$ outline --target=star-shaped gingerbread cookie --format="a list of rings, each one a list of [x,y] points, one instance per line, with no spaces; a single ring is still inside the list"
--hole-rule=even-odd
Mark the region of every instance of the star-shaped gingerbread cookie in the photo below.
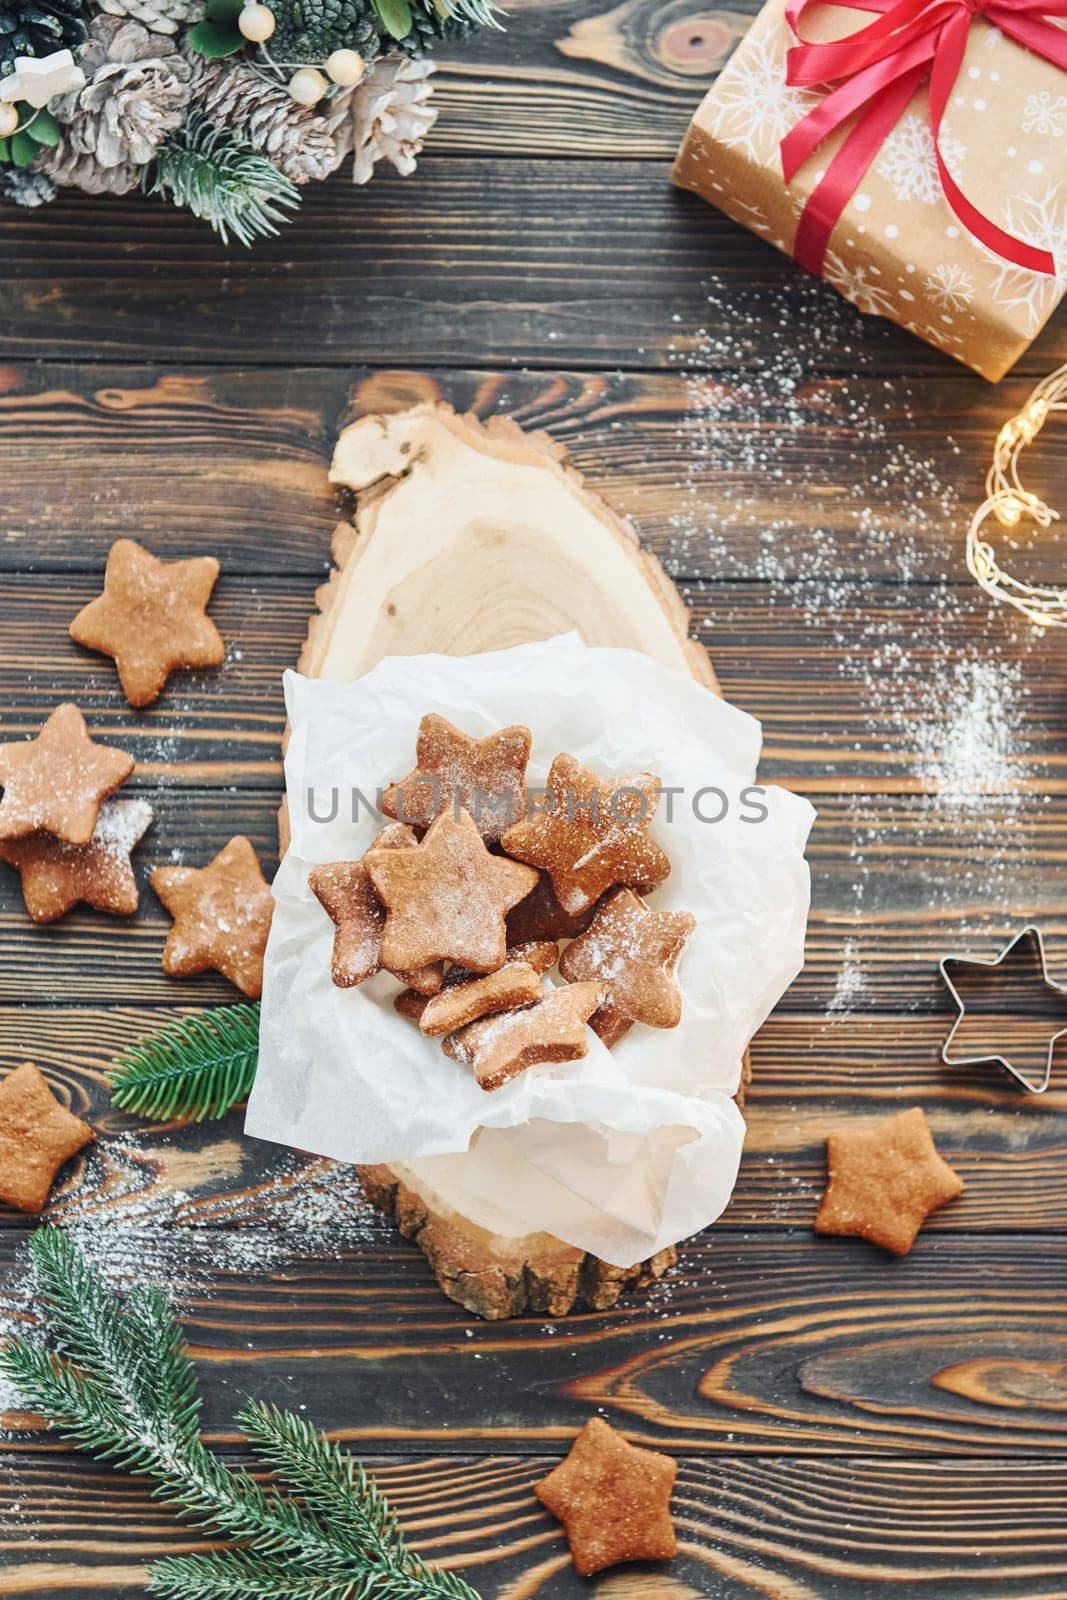
[[[162,957],[163,970],[173,976],[188,976],[216,969],[252,999],[260,998],[262,988],[264,955],[273,914],[273,897],[261,871],[256,852],[248,839],[240,835],[232,839],[206,868],[159,867],[151,875],[152,887],[174,920]]]
[[[95,1138],[93,1130],[59,1103],[37,1066],[26,1061],[0,1082],[0,1203],[31,1214],[41,1212],[60,1166]]]
[[[926,1217],[962,1193],[963,1182],[936,1150],[923,1109],[914,1108],[870,1124],[861,1124],[830,1134],[827,1143],[828,1184],[815,1219],[816,1232],[865,1238],[900,1256],[908,1253]]]
[[[4,789],[0,805],[0,840],[11,842],[41,831],[75,846],[88,844],[96,827],[102,802],[124,783],[134,769],[134,759],[124,752],[92,741],[78,707],[68,703],[57,707],[34,739],[0,745],[0,785]]]
[[[19,870],[25,904],[30,917],[38,923],[52,922],[80,903],[118,915],[131,915],[138,910],[139,892],[129,856],[153,821],[153,810],[144,800],[109,800],[101,808],[96,830],[87,845],[73,846],[43,833],[12,841],[0,841],[0,859]]]
[[[437,1037],[452,1033],[480,1018],[515,1009],[536,1002],[542,995],[541,977],[534,967],[520,961],[507,961],[502,967],[491,973],[443,988],[440,993],[429,999],[419,1018],[420,1030],[428,1036]]]
[[[331,964],[332,980],[337,987],[355,987],[381,971],[380,946],[385,913],[362,858],[356,861],[330,863],[313,868],[308,875],[309,886],[336,925]],[[434,995],[441,988],[444,976],[443,965],[436,964],[398,974],[419,995]],[[412,828],[394,822],[381,831],[370,848],[407,849],[417,847],[418,840]]]
[[[564,910],[556,897],[549,874],[543,871],[533,890],[509,913],[507,918],[509,943],[523,943],[574,938],[587,928],[593,913],[592,907],[577,915],[572,915]]]
[[[495,1000],[502,991],[495,985],[487,989],[475,989],[475,985],[483,982],[485,976],[494,977],[505,972],[512,964],[521,964],[531,968],[539,977],[551,970],[558,960],[560,946],[554,941],[538,941],[508,946],[505,963],[495,974],[479,975],[455,965],[448,969],[440,986],[442,995],[454,988],[460,988],[466,991],[465,999],[468,1006],[474,998]],[[399,1014],[420,1023],[429,1002],[428,997],[411,987],[400,992],[394,999],[394,1006]],[[489,1011],[503,1008],[490,1004],[463,1020],[468,1022]],[[462,1024],[453,1021],[451,1028],[457,1028]],[[526,1002],[512,1001],[512,1005]]]
[[[560,905],[573,916],[587,910],[606,890],[620,884],[647,891],[669,876],[670,861],[647,831],[659,800],[660,780],[648,772],[604,780],[569,754],[556,756],[549,773],[544,808],[535,815],[507,830],[500,841],[509,855],[548,872]]]
[[[502,967],[506,956],[505,913],[529,892],[537,878],[532,868],[490,854],[471,816],[461,809],[458,819],[449,812],[440,813],[419,845],[413,850],[372,849],[363,857],[373,885],[387,911],[381,939],[381,962],[392,971],[408,971],[441,960],[452,961],[481,974]]]
[[[420,721],[416,746],[416,767],[409,775],[385,789],[381,806],[386,814],[423,829],[445,810],[454,814],[461,808],[469,812],[487,845],[498,842],[504,830],[526,816],[525,773],[531,746],[531,730],[522,726],[510,726],[479,740],[467,734],[440,715],[429,713]]]
[[[103,594],[85,606],[70,625],[71,638],[84,646],[114,658],[128,702],[135,707],[147,706],[159,696],[170,673],[177,669],[216,666],[224,660],[225,647],[214,623],[205,612],[219,573],[219,563],[212,556],[162,562],[130,538],[115,541],[108,556]]]
[[[606,1000],[591,1020],[591,1025],[609,1048],[637,1021],[657,1028],[674,1028],[680,1021],[682,1002],[675,976],[677,962],[696,925],[694,916],[685,912],[650,910],[632,890],[621,887],[610,892],[599,905],[587,931],[569,944],[560,961],[560,974],[569,981],[595,980],[603,983],[607,992]]]
[[[663,1454],[630,1444],[606,1422],[594,1416],[582,1429],[565,1460],[535,1486],[534,1492],[543,1505],[563,1523],[577,1572],[584,1577],[625,1562],[668,1560],[677,1554],[677,1543],[670,1511],[670,1499],[678,1469],[675,1460]]]
[[[451,1059],[472,1067],[479,1086],[491,1092],[536,1063],[564,1063],[584,1058],[588,1052],[587,1021],[603,1000],[604,986],[591,981],[547,989],[537,1003],[477,1020],[444,1039],[443,1049]]]

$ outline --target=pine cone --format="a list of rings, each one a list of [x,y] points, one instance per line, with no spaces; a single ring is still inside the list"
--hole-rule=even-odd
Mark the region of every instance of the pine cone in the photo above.
[[[442,18],[434,6],[425,11],[416,4],[412,9],[412,28],[406,37],[395,43],[395,48],[418,59],[442,44],[450,45],[462,43],[478,30],[477,24],[466,18],[455,16]]]
[[[14,69],[16,56],[42,57],[65,48],[76,49],[87,36],[87,22],[81,0],[0,0],[0,76],[9,75]]]
[[[434,68],[430,62],[395,53],[384,58],[352,93],[352,132],[354,155],[353,178],[357,184],[364,184],[372,178],[376,162],[385,158],[404,177],[414,171],[424,138],[436,120],[437,111],[429,104],[433,88],[429,80]]]
[[[0,190],[5,198],[23,207],[35,208],[54,200],[58,187],[48,176],[31,168],[12,168],[5,168],[0,179]]]
[[[155,34],[174,35],[182,28],[200,20],[204,13],[203,0],[98,0],[102,10],[112,16],[132,18]]]
[[[379,24],[368,0],[277,0],[272,6],[276,20],[276,27],[269,43],[270,54],[275,61],[289,65],[311,64],[319,65],[336,49],[349,48],[358,52],[369,65],[379,54]]]
[[[137,188],[145,168],[125,161],[106,167],[101,165],[94,154],[86,154],[73,149],[67,139],[62,139],[55,147],[44,149],[35,164],[34,171],[63,188],[72,187],[92,195],[105,194],[126,194]]]
[[[326,177],[338,167],[351,147],[350,93],[340,94],[323,103],[323,111],[296,105],[283,84],[271,82],[246,65],[193,58],[192,95],[205,121],[238,133],[294,183],[300,185]]]
[[[145,166],[168,134],[181,125],[190,97],[191,67],[168,38],[148,31],[138,23],[100,14],[93,21],[81,61],[88,83],[53,103],[52,111],[63,128],[63,140],[50,153],[56,165],[39,163],[39,170],[47,170],[61,183],[57,168],[73,162],[81,179],[87,175],[76,158],[89,155],[103,169]]]

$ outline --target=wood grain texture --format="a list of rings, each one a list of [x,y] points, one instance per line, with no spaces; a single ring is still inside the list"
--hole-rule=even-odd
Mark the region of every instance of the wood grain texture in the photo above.
[[[665,368],[689,350],[725,338],[728,364],[759,368],[767,357],[757,329],[787,315],[799,329],[817,316],[823,332],[817,363],[824,373],[957,374],[957,363],[883,321],[861,317],[830,288],[803,277],[793,263],[692,196],[671,190],[664,163],[429,157],[421,163],[417,183],[384,176],[362,190],[341,176],[307,187],[298,222],[248,252],[221,246],[201,223],[153,201],[66,195],[43,211],[5,210],[6,278],[0,309],[0,351],[6,357],[153,359],[180,349],[184,362],[461,365],[604,368]],[[1053,320],[1017,368],[1022,374],[1042,374],[1067,356],[1064,319]]]
[[[875,1119],[916,1104],[926,1107],[938,1148],[966,1181],[965,1195],[930,1219],[926,1229],[939,1234],[1067,1231],[1067,1198],[1061,1178],[1067,1153],[1067,1051],[1044,1098],[1022,1096],[996,1067],[946,1068],[937,1055],[947,1030],[947,1018],[779,1014],[760,1032],[753,1048],[753,1080],[746,1097],[747,1142],[735,1195],[717,1229],[809,1229],[824,1185],[826,1135],[856,1118]],[[393,1242],[388,1227],[363,1202],[351,1171],[243,1136],[240,1110],[216,1123],[194,1126],[146,1124],[112,1109],[105,1082],[116,1054],[172,1019],[172,1012],[150,1005],[103,1008],[62,1006],[37,1009],[9,1002],[0,1009],[0,1064],[33,1058],[68,1104],[98,1130],[98,1144],[65,1170],[44,1218],[62,1225],[82,1225],[90,1217],[125,1228],[276,1228],[313,1223],[343,1244],[347,1225],[377,1245]],[[195,1008],[201,997],[194,982],[172,985],[184,1007]],[[326,1205],[331,1185],[339,1191],[338,1216],[331,1218]],[[0,1211],[0,1227],[25,1227],[18,1215]]]
[[[681,1457],[674,1501],[682,1552],[669,1567],[639,1567],[584,1582],[571,1571],[559,1528],[532,1496],[531,1485],[558,1461],[558,1454],[519,1457],[501,1454],[484,1457],[430,1456],[371,1460],[370,1465],[418,1551],[458,1571],[494,1600],[692,1600],[700,1596],[723,1600],[809,1600],[849,1592],[872,1597],[909,1585],[943,1600],[1060,1600],[1067,1552],[1062,1506],[1067,1489],[1067,1468],[1044,1458],[968,1462],[943,1457],[897,1463],[842,1457],[805,1461],[759,1457],[734,1461]],[[123,1600],[141,1594],[145,1565],[157,1557],[200,1550],[205,1544],[194,1532],[182,1531],[141,1485],[62,1452],[46,1455],[6,1450],[0,1457],[0,1596],[47,1595],[50,1600]]]
[[[317,1248],[301,1230],[185,1231],[177,1248],[171,1228],[164,1244],[143,1228],[124,1241],[112,1231],[90,1235],[112,1274],[128,1282],[165,1272],[177,1295],[191,1351],[201,1363],[207,1433],[232,1440],[235,1398],[248,1392],[283,1404],[298,1403],[364,1450],[537,1451],[569,1439],[596,1410],[644,1443],[703,1454],[1043,1454],[1063,1461],[1067,1448],[1058,1377],[1018,1387],[1019,1406],[934,1383],[938,1376],[975,1360],[1026,1361],[1028,1374],[1062,1361],[1067,1329],[1067,1239],[1045,1235],[1037,1250],[1008,1235],[922,1235],[909,1256],[897,1261],[861,1241],[713,1228],[683,1248],[680,1264],[648,1294],[558,1323],[534,1317],[484,1324],[445,1300],[417,1250],[390,1239]],[[0,1293],[11,1294],[26,1266],[22,1231],[0,1231]],[[41,1433],[29,1417],[7,1414],[7,1425],[30,1442]]]
[[[436,93],[442,111],[431,148],[439,152],[573,155],[576,150],[603,158],[637,157],[672,158],[693,110],[757,10],[754,0],[742,0],[733,8],[699,4],[699,0],[630,0],[594,8],[558,0],[522,0],[509,11],[506,40],[483,34],[460,54],[440,62]]]
[[[855,380],[818,377],[785,394],[734,371],[644,374],[342,368],[155,369],[94,363],[8,365],[0,374],[0,571],[99,571],[113,539],[134,532],[159,553],[216,553],[230,573],[321,579],[339,499],[325,477],[337,429],[354,414],[444,398],[482,418],[508,413],[529,429],[548,428],[592,485],[638,525],[643,540],[677,578],[739,581],[769,576],[767,526],[784,529],[774,546],[774,573],[784,582],[810,577],[813,540],[823,563],[831,550],[834,579],[896,579],[905,561],[915,582],[966,582],[961,549],[966,508],[979,492],[996,430],[1030,390],[1028,378],[1009,378],[996,388],[961,372],[923,382],[868,373]],[[1067,532],[1056,525],[1015,559],[1036,577],[1055,582],[1067,563]],[[1034,481],[1055,483],[1067,469],[1067,436],[1050,426],[1033,454]],[[907,531],[897,545],[877,535],[901,516],[901,475],[907,480]]]
[[[1067,1060],[1042,1101],[1017,1097],[995,1069],[946,1069],[937,1056],[950,1013],[934,969],[946,948],[988,957],[1026,916],[1045,924],[1054,968],[1067,977],[1067,655],[1056,636],[1037,641],[967,589],[959,545],[994,431],[1039,375],[1067,356],[1067,321],[1059,317],[996,390],[903,333],[862,317],[758,240],[668,184],[666,167],[691,109],[756,7],[706,8],[694,0],[513,0],[507,36],[484,35],[439,74],[441,118],[416,180],[315,186],[294,226],[247,256],[162,205],[68,197],[36,214],[4,207],[5,273],[0,315],[0,739],[30,731],[61,695],[74,695],[107,737],[134,749],[160,817],[138,860],[204,859],[237,830],[271,853],[278,782],[279,672],[294,660],[337,510],[324,473],[337,428],[353,413],[438,398],[549,429],[682,581],[729,697],[764,720],[768,772],[806,789],[821,807],[811,851],[815,895],[805,973],[757,1040],[748,1148],[732,1208],[646,1303],[634,1300],[558,1330],[536,1319],[487,1329],[442,1300],[420,1255],[365,1206],[348,1172],[240,1137],[240,1114],[197,1129],[145,1127],[108,1109],[102,1075],[115,1051],[180,1010],[234,997],[221,979],[166,980],[157,964],[166,922],[149,893],[136,923],[80,913],[49,930],[29,926],[9,872],[0,873],[0,1064],[36,1054],[62,1093],[100,1124],[98,1146],[65,1173],[52,1207],[119,1279],[150,1276],[175,1285],[206,1380],[211,1432],[225,1442],[245,1392],[307,1406],[314,1420],[387,1455],[382,1480],[422,1550],[460,1565],[490,1600],[871,1600],[910,1587],[932,1600],[1067,1600],[1064,1397]],[[199,1545],[138,1487],[29,1428],[4,1436],[0,1474],[0,1595],[141,1600],[148,1559]],[[115,537],[133,533],[161,554],[218,553],[225,567],[215,606],[231,655],[221,674],[181,678],[143,719],[120,701],[110,663],[78,652],[65,636]],[[679,1562],[581,1584],[528,1486],[597,1406],[625,1428],[682,1456]],[[809,1232],[829,1127],[921,1103],[967,1187],[902,1262]],[[1008,741],[997,794],[977,805],[937,790],[953,673],[992,661],[1006,674]],[[26,1222],[0,1216],[0,1315],[24,1315]],[[1036,485],[1067,510],[1064,432],[1050,427],[1031,463]],[[1057,582],[1067,558],[1062,532],[1022,552],[1036,577]]]
[[[843,1014],[936,1014],[947,1022],[952,1008],[937,972],[937,961],[946,951],[989,960],[1028,917],[1038,916],[1047,934],[1050,969],[1067,983],[1067,883],[1061,870],[1067,829],[1067,798],[1058,793],[1046,802],[1038,790],[1027,807],[995,802],[981,813],[992,866],[973,869],[973,837],[962,832],[961,816],[950,807],[940,812],[926,796],[816,793],[818,815],[808,851],[814,879],[805,968],[780,1004],[784,1013],[823,1014],[829,1006],[835,1027]],[[149,869],[179,856],[185,864],[204,864],[238,831],[251,837],[270,876],[275,862],[278,791],[230,785],[209,791],[176,782],[145,786],[158,818],[133,859],[143,895],[137,919],[115,918],[83,908],[43,928],[28,922],[14,871],[0,868],[0,1002],[45,1006],[95,1003],[105,994],[132,1003],[199,1005],[234,997],[224,980],[205,974],[185,981],[165,977],[158,964],[168,919],[146,886]],[[1037,989],[1019,997],[1020,1008],[1039,1014],[1044,1000]],[[1011,844],[993,860],[993,838],[1006,832]]]
[[[1067,786],[1067,631],[1051,629],[1043,638],[996,610],[972,587],[948,599],[939,588],[841,582],[813,595],[803,585],[715,584],[680,583],[696,636],[709,648],[726,699],[761,719],[764,730],[764,775],[810,793],[929,793],[939,788],[946,714],[935,684],[983,663],[1003,671],[1012,732],[993,786],[1029,795],[1062,794]],[[176,675],[157,704],[138,716],[124,702],[111,662],[70,642],[69,619],[99,588],[98,577],[73,573],[61,583],[24,573],[0,575],[0,740],[34,732],[58,699],[75,699],[93,729],[127,747],[140,764],[134,782],[257,787],[278,784],[284,709],[279,680],[299,657],[315,584],[294,579],[248,577],[232,566],[221,577],[210,609],[227,644],[227,662],[217,671]]]

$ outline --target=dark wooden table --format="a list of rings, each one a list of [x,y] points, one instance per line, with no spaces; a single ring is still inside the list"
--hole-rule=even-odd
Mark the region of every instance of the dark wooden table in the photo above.
[[[354,411],[432,395],[550,429],[677,576],[730,699],[764,720],[767,774],[813,797],[813,902],[807,968],[755,1042],[747,1153],[733,1205],[650,1296],[563,1323],[478,1324],[442,1298],[420,1256],[364,1206],[349,1175],[242,1139],[240,1115],[197,1128],[148,1128],[109,1109],[104,1074],[115,1051],[177,1011],[232,997],[221,980],[168,981],[158,963],[167,922],[150,892],[133,922],[81,912],[46,930],[30,926],[10,872],[0,878],[0,1066],[32,1056],[101,1136],[49,1207],[118,1279],[149,1275],[173,1287],[204,1379],[207,1429],[224,1450],[240,1448],[232,1418],[248,1392],[296,1406],[372,1460],[419,1548],[458,1567],[489,1597],[628,1596],[863,1600],[904,1590],[935,1600],[1067,1596],[1067,1066],[1042,1101],[1016,1095],[995,1069],[945,1069],[937,1056],[950,1015],[935,964],[946,948],[990,955],[1026,917],[1044,923],[1055,968],[1067,975],[1067,634],[1038,638],[966,581],[961,539],[996,429],[1039,375],[1067,356],[1062,316],[997,390],[901,332],[859,316],[767,247],[667,183],[667,163],[693,105],[750,14],[636,0],[588,17],[574,0],[515,0],[507,35],[486,37],[440,74],[441,123],[414,179],[313,187],[285,236],[245,255],[160,204],[67,199],[38,214],[4,209],[0,336],[0,734],[26,734],[64,697],[131,752],[159,817],[140,860],[203,862],[238,830],[274,859],[283,669],[296,659],[336,510],[324,473],[338,425]],[[138,1596],[153,1556],[203,1547],[134,1483],[67,1450],[15,1413],[0,1443],[0,1595]],[[108,544],[130,533],[161,554],[217,553],[224,565],[214,610],[230,648],[224,670],[176,681],[154,709],[131,714],[106,663],[69,643],[68,620],[97,587]],[[593,1410],[680,1460],[677,1514],[684,1551],[668,1572],[624,1571],[584,1585],[530,1487]],[[968,1192],[932,1222],[907,1260],[811,1233],[829,1128],[920,1103]],[[3,1329],[28,1320],[25,1220],[7,1215],[0,1237]],[[1067,506],[1067,452],[1051,428],[1035,454],[1035,480]],[[1063,577],[1066,542],[1050,534],[1028,552],[1031,572]]]

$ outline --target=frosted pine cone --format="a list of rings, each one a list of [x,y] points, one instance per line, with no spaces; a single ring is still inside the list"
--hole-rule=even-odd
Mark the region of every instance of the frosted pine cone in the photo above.
[[[284,85],[270,81],[251,68],[231,61],[216,62],[197,57],[193,62],[192,93],[205,121],[240,134],[296,185],[323,179],[338,168],[351,146],[350,91],[324,102],[321,110],[298,106]]]
[[[74,182],[87,188],[88,165],[76,159],[89,156],[101,169],[134,168],[147,164],[167,135],[181,125],[190,96],[191,68],[171,40],[135,22],[101,14],[93,20],[80,63],[88,81],[84,87],[56,100],[50,108],[63,128],[63,140],[38,163],[38,169],[50,173],[59,183]],[[88,192],[125,192],[106,181]],[[79,171],[79,178],[59,176],[63,168]]]
[[[72,187],[92,195],[105,194],[126,194],[137,188],[145,167],[124,162],[108,167],[102,166],[94,155],[74,151],[67,140],[63,139],[54,147],[43,150],[34,166],[34,172],[45,176],[61,188]]]
[[[354,154],[353,179],[359,185],[369,181],[379,160],[386,159],[404,177],[413,171],[425,137],[436,120],[437,112],[429,103],[432,93],[430,77],[434,69],[430,62],[394,53],[376,64],[373,71],[352,93],[352,138]]]
[[[203,0],[99,0],[101,9],[112,16],[129,18],[138,22],[153,33],[174,36],[180,29],[201,20],[204,12]]]
[[[22,168],[6,167],[0,179],[0,191],[4,198],[26,208],[35,208],[48,203],[56,197],[57,187],[49,177],[30,168]]]

